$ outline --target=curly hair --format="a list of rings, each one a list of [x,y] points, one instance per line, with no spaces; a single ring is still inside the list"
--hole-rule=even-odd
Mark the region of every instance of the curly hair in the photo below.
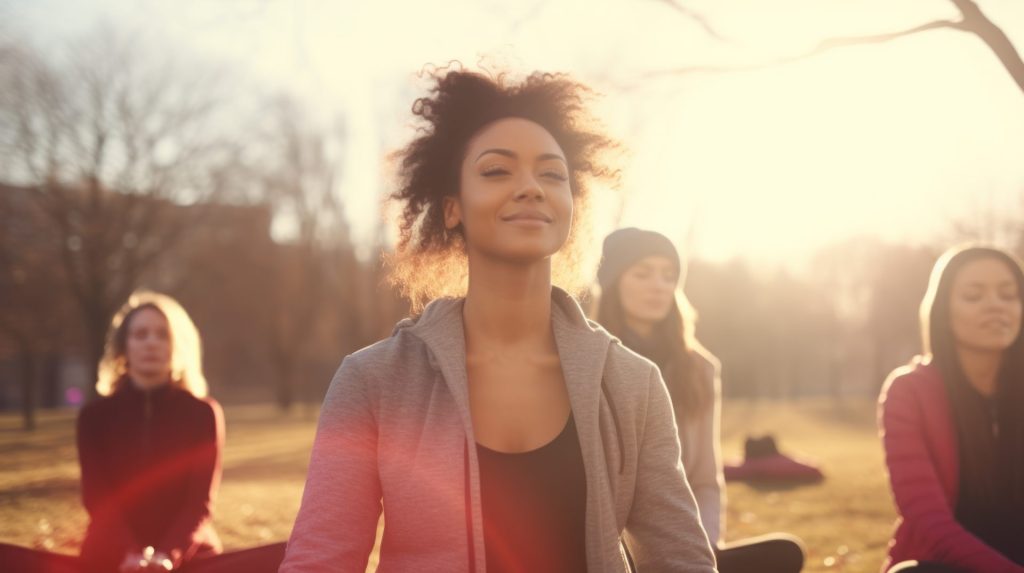
[[[594,96],[592,90],[563,74],[535,72],[519,82],[510,82],[504,73],[495,77],[459,69],[430,72],[433,85],[428,96],[416,99],[411,111],[421,122],[417,137],[396,154],[399,160],[399,188],[388,197],[402,208],[397,249],[388,259],[390,270],[389,280],[410,302],[415,313],[432,298],[464,295],[468,282],[468,267],[462,226],[448,230],[444,224],[443,201],[446,196],[458,195],[460,187],[460,167],[470,140],[484,127],[498,119],[516,117],[530,120],[546,129],[559,144],[566,156],[575,213],[569,239],[556,255],[558,264],[553,265],[553,282],[571,292],[579,293],[589,281],[581,277],[582,248],[590,231],[588,201],[589,183],[603,181],[613,185],[618,182],[619,170],[608,166],[605,155],[619,146],[600,130],[584,105]]]

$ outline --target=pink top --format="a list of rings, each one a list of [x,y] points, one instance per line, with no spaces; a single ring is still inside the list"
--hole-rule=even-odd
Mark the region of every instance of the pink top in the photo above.
[[[879,420],[892,491],[899,516],[885,568],[904,560],[930,561],[966,569],[971,572],[1022,573],[1024,568],[1014,563],[963,528],[956,520],[954,514],[959,483],[957,437],[947,394],[938,368],[929,364],[917,364],[895,370],[884,385],[879,401]]]

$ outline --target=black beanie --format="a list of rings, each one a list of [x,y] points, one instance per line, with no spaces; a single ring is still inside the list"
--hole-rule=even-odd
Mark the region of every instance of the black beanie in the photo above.
[[[602,289],[606,291],[618,280],[622,273],[639,260],[649,256],[657,255],[666,257],[674,263],[677,272],[681,272],[681,262],[676,248],[668,238],[657,232],[630,227],[617,230],[608,235],[603,242],[602,258],[598,272],[598,281]]]

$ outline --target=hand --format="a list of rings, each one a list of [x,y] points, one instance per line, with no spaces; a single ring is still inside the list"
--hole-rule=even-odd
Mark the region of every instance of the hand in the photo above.
[[[165,572],[173,570],[173,563],[169,556],[166,553],[155,551],[149,559],[147,571]]]
[[[123,573],[154,572],[164,572],[173,570],[173,563],[167,554],[156,551],[152,546],[148,546],[141,552],[132,552],[126,555],[119,569]]]
[[[129,552],[123,559],[118,570],[122,573],[132,573],[142,571],[144,571],[147,566],[147,561],[141,552]]]

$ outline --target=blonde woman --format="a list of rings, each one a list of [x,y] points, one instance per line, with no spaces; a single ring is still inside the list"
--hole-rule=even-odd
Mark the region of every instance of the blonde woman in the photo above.
[[[198,331],[184,309],[169,296],[148,292],[135,294],[114,318],[105,354],[100,364],[97,390],[102,398],[84,406],[79,416],[77,433],[83,501],[91,519],[81,551],[82,562],[89,570],[129,569],[144,561],[171,570],[195,558],[220,553],[221,543],[211,523],[212,506],[220,478],[220,457],[224,428],[221,407],[207,395],[207,383],[202,371]]]
[[[0,561],[6,570],[48,573],[102,573],[138,571],[179,571],[189,573],[259,572],[276,570],[284,551],[284,543],[221,554],[221,544],[212,524],[212,508],[220,480],[224,425],[220,405],[207,395],[209,389],[201,367],[200,337],[191,319],[178,302],[168,296],[151,292],[135,293],[113,319],[96,387],[101,397],[85,406],[79,414],[77,433],[83,501],[90,519],[79,558],[0,543]]]
[[[148,292],[134,294],[113,320],[104,358],[100,364],[97,388],[101,398],[84,407],[79,416],[77,433],[83,501],[91,519],[81,550],[81,564],[86,571],[184,570],[191,571],[275,570],[283,552],[283,544],[212,557],[221,552],[221,543],[212,523],[212,510],[220,480],[224,425],[220,404],[208,396],[208,386],[201,367],[200,339],[195,325],[180,304],[169,296]]]

